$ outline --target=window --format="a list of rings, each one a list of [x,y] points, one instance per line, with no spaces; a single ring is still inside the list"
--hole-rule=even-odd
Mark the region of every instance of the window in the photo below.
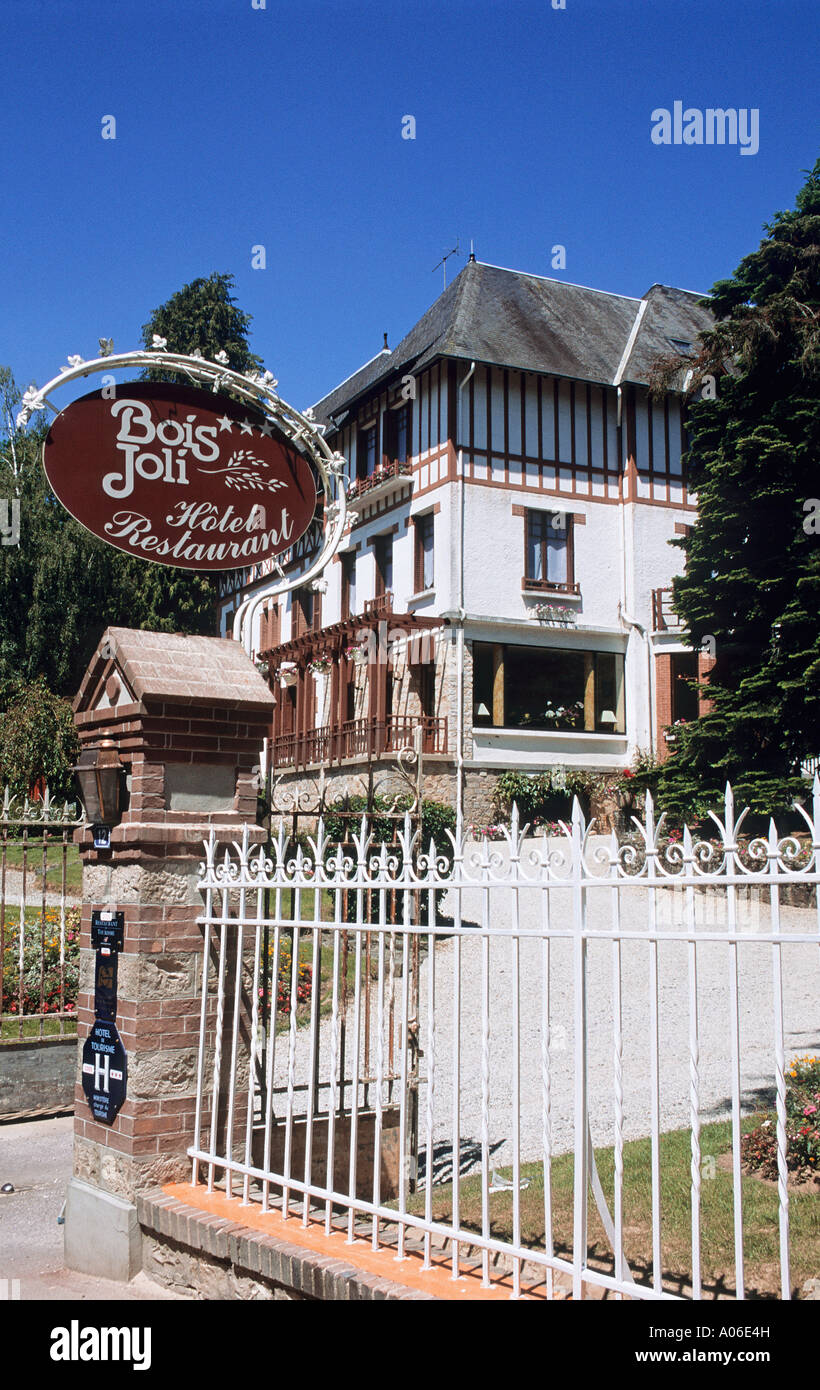
[[[279,727],[278,732],[282,735],[294,733],[296,722],[296,687],[285,687],[279,694]]]
[[[375,546],[376,566],[376,597],[380,597],[387,592],[392,591],[393,583],[393,535],[378,536]]]
[[[418,674],[418,689],[421,712],[422,716],[431,718],[435,716],[435,666],[433,662],[428,662],[415,668]]]
[[[280,644],[280,627],[279,606],[276,602],[263,606],[260,622],[260,652],[273,649]]]
[[[579,587],[574,581],[573,529],[571,515],[558,511],[528,510],[526,514],[525,565],[523,587],[578,592]]]
[[[356,615],[356,556],[355,551],[341,556],[341,614],[342,620]]]
[[[356,473],[357,479],[365,479],[374,473],[376,466],[377,434],[377,427],[375,424],[359,431],[357,445],[357,468]]]
[[[624,734],[625,730],[624,690],[624,657],[618,653],[473,643],[473,722],[476,727],[501,727],[542,731]]]
[[[291,639],[295,638],[320,626],[320,595],[307,588],[293,590],[292,605],[292,624]]]
[[[698,660],[696,651],[684,653],[673,653],[671,657],[671,705],[672,723],[682,720],[690,722],[698,718],[698,692],[688,682],[698,680]]]
[[[415,534],[415,563],[414,582],[415,592],[419,593],[434,589],[434,514],[431,512],[414,518]]]
[[[410,405],[406,403],[400,406],[388,409],[384,416],[384,454],[386,462],[407,462],[410,456],[410,444],[411,428]]]

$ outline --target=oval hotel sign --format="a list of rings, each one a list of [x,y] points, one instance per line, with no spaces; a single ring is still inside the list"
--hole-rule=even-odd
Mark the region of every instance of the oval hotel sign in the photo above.
[[[142,381],[109,387],[74,401],[54,419],[44,445],[44,467],[50,485],[63,506],[94,535],[121,550],[161,564],[192,570],[226,570],[239,568],[286,550],[306,531],[314,515],[317,493],[311,466],[266,416],[241,403],[212,393],[173,384]]]

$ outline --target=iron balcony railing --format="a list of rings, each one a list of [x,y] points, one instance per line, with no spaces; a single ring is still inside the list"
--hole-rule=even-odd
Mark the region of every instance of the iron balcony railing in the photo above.
[[[349,503],[378,488],[383,484],[399,478],[412,478],[412,466],[410,462],[404,461],[388,461],[376,469],[368,476],[353,480],[348,490],[347,499]]]
[[[422,733],[422,752],[442,754],[448,752],[448,722],[446,717],[388,716],[384,721],[368,718],[349,720],[336,727],[324,726],[298,733],[281,734],[273,739],[273,766],[278,767],[302,767],[313,764],[330,763],[350,758],[369,758],[385,752],[393,752],[413,744],[414,731],[420,726]]]

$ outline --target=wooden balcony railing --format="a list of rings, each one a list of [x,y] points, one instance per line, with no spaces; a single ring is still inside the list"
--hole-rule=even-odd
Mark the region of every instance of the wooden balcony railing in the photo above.
[[[671,586],[652,590],[652,632],[680,632],[684,630],[682,621],[676,613],[672,605],[673,592]]]
[[[393,613],[393,592],[388,590],[384,593],[364,602],[364,615],[379,616],[385,616]]]
[[[422,730],[422,753],[440,753],[448,752],[448,722],[446,717],[389,716],[384,722],[369,718],[346,721],[336,728],[324,726],[301,733],[279,735],[273,739],[273,767],[303,767],[311,764],[332,763],[351,758],[366,759],[413,745],[414,731],[420,726]]]

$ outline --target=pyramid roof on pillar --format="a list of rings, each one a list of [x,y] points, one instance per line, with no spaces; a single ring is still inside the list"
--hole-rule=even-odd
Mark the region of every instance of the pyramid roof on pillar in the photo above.
[[[73,705],[75,714],[132,704],[143,707],[163,700],[203,705],[241,705],[249,708],[270,709],[276,701],[268,685],[242,647],[231,639],[136,630],[109,626],[103,635],[97,650],[89,665]]]

